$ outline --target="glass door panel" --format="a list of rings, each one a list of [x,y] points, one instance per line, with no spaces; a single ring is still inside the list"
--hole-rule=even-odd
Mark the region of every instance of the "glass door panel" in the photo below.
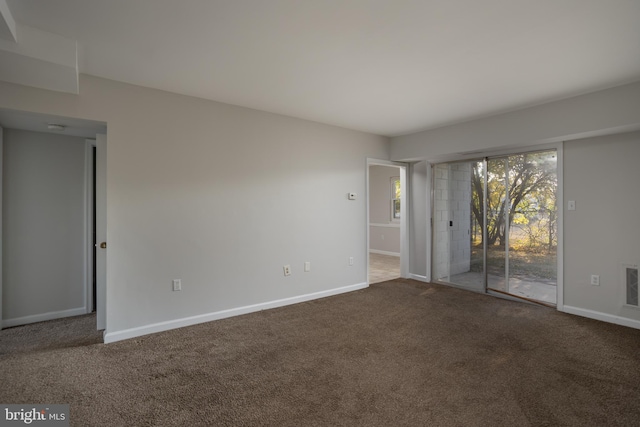
[[[487,160],[487,167],[486,234],[486,242],[487,288],[503,292],[509,293],[506,271],[508,258],[505,244],[506,240],[505,234],[507,230],[505,226],[508,184],[506,171],[507,165],[507,158]]]
[[[557,211],[556,204],[557,182],[557,152],[553,151],[530,153],[511,156],[508,158],[510,182],[510,217],[507,242],[509,258],[508,266],[509,292],[513,295],[555,305],[557,294]]]
[[[556,280],[557,216],[556,203],[557,181],[557,157],[555,151],[526,153],[488,160],[487,223],[487,288],[496,291],[549,304],[556,305]]]
[[[477,187],[483,189],[483,163],[474,161],[449,164],[439,164],[434,166],[433,173],[434,178],[433,259],[433,275],[435,280],[449,283],[477,291],[484,291],[484,283],[481,239],[478,242],[478,235],[482,236],[482,225],[478,224],[474,211],[474,199],[482,199],[482,194],[478,192]]]

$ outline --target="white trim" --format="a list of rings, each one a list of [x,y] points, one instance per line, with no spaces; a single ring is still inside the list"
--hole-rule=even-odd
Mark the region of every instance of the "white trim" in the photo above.
[[[410,274],[409,277],[411,279],[423,282],[430,283],[426,276],[419,275],[415,274]]]
[[[369,226],[372,227],[376,227],[395,228],[400,228],[400,222],[396,223],[391,223],[387,224],[383,223],[369,223]]]
[[[556,173],[557,178],[556,199],[557,221],[557,237],[556,260],[557,264],[556,279],[556,309],[563,312],[564,302],[564,214],[564,189],[563,150],[564,144],[561,142],[556,145],[557,164]]]
[[[3,249],[2,245],[3,237],[3,220],[2,216],[3,206],[3,157],[4,150],[3,135],[3,129],[4,128],[0,127],[0,329],[2,329],[2,310],[3,300],[2,296],[3,292],[3,266],[2,262],[3,256]]]
[[[430,161],[425,161],[426,173],[426,192],[425,196],[426,204],[425,211],[427,224],[425,228],[426,232],[425,237],[426,258],[425,263],[426,268],[425,275],[428,282],[431,282],[432,278],[432,257],[433,245],[432,241],[433,235],[433,165]]]
[[[105,332],[104,337],[104,343],[106,344],[145,335],[222,319],[255,312],[280,307],[299,303],[331,296],[363,289],[368,287],[368,283],[360,283],[358,284],[283,299],[241,307],[194,316],[137,327],[114,332]]]
[[[39,322],[52,320],[62,318],[76,316],[86,314],[86,307],[81,307],[59,311],[26,316],[18,318],[8,319],[2,321],[2,328],[18,326]]]
[[[84,183],[85,189],[85,229],[84,233],[85,247],[86,248],[84,262],[84,295],[86,312],[91,314],[93,303],[93,252],[94,248],[92,236],[93,236],[93,148],[96,144],[95,140],[85,139],[85,179]]]
[[[591,310],[570,306],[564,305],[563,309],[562,311],[566,313],[580,316],[628,327],[640,329],[640,320],[632,319]]]
[[[396,252],[392,252],[379,250],[373,249],[369,249],[369,253],[392,256],[399,257],[401,256],[401,254]]]

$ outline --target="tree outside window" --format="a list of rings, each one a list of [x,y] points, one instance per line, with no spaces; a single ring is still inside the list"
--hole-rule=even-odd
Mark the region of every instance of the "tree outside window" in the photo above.
[[[401,192],[400,177],[391,177],[391,221],[399,221],[401,217],[401,213],[400,209],[401,205]]]

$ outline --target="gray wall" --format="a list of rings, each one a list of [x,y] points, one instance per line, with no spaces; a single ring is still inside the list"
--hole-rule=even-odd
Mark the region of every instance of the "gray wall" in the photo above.
[[[4,129],[3,170],[3,244],[2,317],[5,324],[28,323],[28,317],[42,315],[54,312],[59,314],[50,317],[64,316],[66,311],[76,309],[84,313],[85,221],[85,139],[42,133]]]
[[[576,211],[565,211],[564,224],[565,246],[564,250],[565,284],[565,305],[640,320],[640,310],[623,306],[625,291],[621,269],[622,264],[638,264],[640,260],[640,165],[640,132],[629,133],[567,142],[564,148],[564,190],[565,206],[568,199],[576,202]],[[600,286],[592,286],[589,279],[592,274],[600,275]]]
[[[399,167],[376,165],[371,165],[369,168],[369,214],[370,240],[369,249],[373,251],[378,251],[400,255],[400,225],[399,221],[393,222],[391,218],[391,178],[400,176],[400,171]]]
[[[210,319],[233,310],[310,295],[321,296],[341,288],[366,284],[366,197],[348,201],[347,192],[365,194],[366,158],[389,159],[388,138],[268,113],[81,75],[80,96],[64,94],[0,82],[0,107],[103,121],[108,125],[107,166],[107,341]],[[182,279],[182,292],[172,292],[172,279]],[[284,277],[282,266],[291,264],[292,276]],[[312,272],[303,273],[304,261],[312,262]],[[349,267],[349,257],[354,257],[354,265]]]
[[[464,159],[465,153],[469,153],[466,158],[482,157],[488,151],[529,145],[564,141],[640,129],[640,82],[638,82],[605,90],[486,118],[412,134],[391,138],[391,159],[396,161],[427,160],[434,162]]]

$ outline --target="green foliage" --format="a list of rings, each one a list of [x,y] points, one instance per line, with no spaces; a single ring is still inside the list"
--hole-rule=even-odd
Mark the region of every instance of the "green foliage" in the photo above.
[[[487,244],[504,246],[508,228],[514,250],[519,248],[537,251],[545,250],[549,253],[554,250],[557,243],[557,218],[556,195],[557,188],[556,155],[554,151],[550,152],[529,153],[510,156],[506,158],[488,160],[487,165]],[[481,232],[484,213],[484,179],[483,162],[477,162],[472,169],[472,204],[474,241],[481,240]]]

